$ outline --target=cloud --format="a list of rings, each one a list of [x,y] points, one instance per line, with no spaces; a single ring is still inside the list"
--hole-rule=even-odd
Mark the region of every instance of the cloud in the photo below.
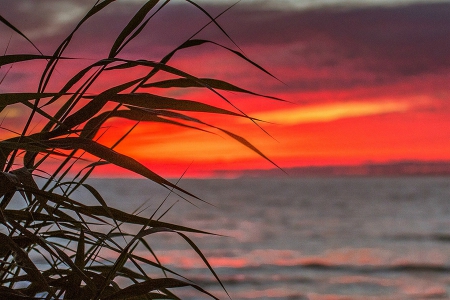
[[[417,3],[445,2],[448,0],[304,0],[300,1],[296,0],[278,0],[274,1],[260,0],[247,0],[242,4],[251,6],[269,9],[284,10],[300,10],[330,7],[351,7],[374,6],[390,6],[405,5]],[[209,4],[214,3],[218,4],[231,5],[237,2],[234,0],[197,0],[197,3],[202,4]],[[138,2],[141,0],[126,0],[130,2]],[[180,3],[184,0],[173,0],[176,2]]]
[[[277,110],[252,114],[253,117],[281,125],[294,125],[306,123],[324,122],[328,122],[346,118],[352,118],[390,113],[407,112],[412,106],[407,102],[401,102],[393,100],[387,100],[389,101],[377,102],[356,102],[330,103],[318,105],[309,105],[293,109]]]
[[[402,75],[411,75],[447,69],[450,67],[450,59],[447,54],[450,49],[450,45],[446,37],[450,35],[449,3],[440,3],[390,7],[373,7],[343,10],[331,9],[280,12],[272,11],[251,11],[239,10],[232,15],[224,16],[224,23],[233,36],[237,36],[240,45],[282,45],[291,47],[291,56],[293,60],[310,60],[319,66],[336,66],[340,61],[350,63],[358,64],[359,68],[378,73]],[[230,18],[229,22],[225,22],[226,18]]]
[[[20,110],[16,107],[14,107],[8,106],[1,110],[0,115],[0,119],[13,118],[14,118],[18,117],[22,115]]]
[[[321,63],[334,64],[342,58],[355,60],[359,57],[368,63],[364,66],[373,70],[395,71],[401,74],[415,74],[426,71],[432,71],[450,66],[450,59],[447,54],[450,47],[446,37],[450,36],[450,3],[434,3],[428,0],[427,4],[421,4],[394,6],[382,6],[340,9],[327,8],[310,10],[296,10],[282,11],[249,4],[237,5],[217,20],[243,48],[253,46],[287,45],[292,44],[303,46],[296,49],[299,57],[317,54],[317,48],[321,48],[321,53],[326,56]],[[6,9],[1,14],[11,21],[22,20],[15,25],[35,39],[47,39],[51,36],[63,37],[92,5],[92,1],[65,1],[45,0],[38,3],[24,0],[1,5]],[[182,4],[169,4],[149,25],[155,29],[147,32],[141,43],[159,43],[159,45],[171,46],[187,38],[207,22],[208,18],[192,5]],[[98,14],[95,18],[98,22],[91,21],[86,25],[92,33],[97,33],[96,42],[100,42],[108,36],[117,33],[128,21],[132,15],[141,6],[134,2],[119,2],[110,5],[105,11]],[[210,30],[206,30],[199,36],[225,41],[223,33],[211,26]],[[204,5],[213,16],[226,9],[228,5]],[[94,34],[87,37],[94,42]],[[2,27],[2,34],[6,30]]]

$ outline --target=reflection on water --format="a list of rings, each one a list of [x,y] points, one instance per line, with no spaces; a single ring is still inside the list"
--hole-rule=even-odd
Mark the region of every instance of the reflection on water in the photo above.
[[[212,236],[190,235],[207,257],[219,275],[233,299],[347,299],[450,299],[450,178],[359,178],[188,180],[182,181],[181,185],[215,206],[196,202],[198,208],[181,200],[163,217],[163,221],[174,222],[227,236]],[[149,238],[160,260],[177,270],[186,269],[193,280],[223,298],[228,298],[198,256],[183,239],[175,234],[162,233]],[[96,180],[105,199],[114,200],[117,208],[132,211],[149,198],[149,207],[142,215],[151,215],[168,192],[140,180]],[[199,299],[200,294],[190,289],[182,289],[184,299]],[[167,201],[158,215],[180,199],[173,194]],[[151,257],[144,249],[139,249],[141,255]]]

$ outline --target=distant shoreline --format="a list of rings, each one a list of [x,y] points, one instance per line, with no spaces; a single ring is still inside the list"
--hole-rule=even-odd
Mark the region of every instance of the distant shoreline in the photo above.
[[[276,178],[317,177],[401,177],[440,176],[445,177],[450,176],[450,161],[393,161],[395,162],[375,163],[368,163],[349,165],[335,165],[313,166],[315,165],[287,168],[283,168],[283,171],[277,168],[267,169],[222,170],[208,171],[207,172],[193,175],[188,173],[183,176],[184,179],[224,179],[247,178]],[[107,174],[102,173],[93,175],[92,178],[129,179],[136,179],[143,178],[138,175],[130,173],[125,174],[111,172]],[[170,181],[181,179],[177,176],[160,174],[165,178],[172,180]]]
[[[450,162],[435,161],[431,162],[405,161],[400,162],[378,163],[370,163],[355,165],[337,165],[315,166],[296,167],[283,169],[287,175],[278,169],[272,169],[264,170],[260,169],[256,170],[231,171],[227,170],[219,171],[214,172],[214,177],[299,177],[337,177],[346,176],[377,177],[386,176],[390,177],[405,176],[450,176]]]

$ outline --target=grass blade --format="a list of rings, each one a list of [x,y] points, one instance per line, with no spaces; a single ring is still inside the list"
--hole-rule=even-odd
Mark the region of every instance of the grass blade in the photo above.
[[[28,61],[33,60],[37,60],[41,59],[48,60],[54,58],[53,56],[42,55],[24,54],[16,54],[12,55],[8,55],[0,56],[0,66],[14,63]],[[60,59],[69,59],[71,58],[66,58],[60,57]]]
[[[183,287],[190,286],[211,297],[214,299],[218,299],[213,295],[197,285],[172,278],[160,278],[156,279],[152,279],[144,281],[144,282],[131,285],[101,300],[106,300],[127,299],[142,296],[147,294],[152,291],[170,288]]]
[[[158,175],[134,159],[125,155],[119,153],[109,148],[89,139],[69,137],[67,138],[54,139],[47,142],[47,145],[52,148],[58,148],[70,150],[75,149],[81,149],[95,156],[118,166],[134,172],[143,176],[165,187],[172,187],[183,193],[200,200],[199,198],[175,185]]]
[[[20,35],[28,41],[42,56],[43,54],[33,42],[25,35],[18,29],[8,21],[2,16],[0,14],[0,22],[4,23],[6,25]]]
[[[111,49],[109,54],[109,58],[113,58],[118,54],[118,50],[121,46],[124,41],[139,25],[143,20],[147,14],[160,0],[150,0],[144,4],[141,8],[133,17],[118,36],[113,45]]]
[[[256,93],[239,87],[222,80],[207,78],[199,78],[200,82],[192,81],[191,79],[183,78],[176,78],[178,79],[173,79],[155,82],[144,84],[141,86],[144,88],[153,88],[151,87],[162,88],[199,88],[210,87],[216,89],[224,90],[229,91],[243,93],[275,100],[286,102],[290,102],[280,98]]]

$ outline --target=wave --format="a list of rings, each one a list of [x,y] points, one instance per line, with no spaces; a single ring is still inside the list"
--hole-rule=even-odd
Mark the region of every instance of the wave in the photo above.
[[[445,273],[450,272],[450,265],[421,264],[409,263],[405,264],[387,265],[332,265],[324,263],[316,262],[311,262],[313,263],[308,263],[290,266],[287,268],[298,268],[314,270],[332,271],[336,271],[354,273],[376,273],[399,272],[406,272],[411,273],[422,272]]]
[[[450,242],[450,234],[443,234],[437,233],[435,234],[406,234],[392,235],[384,236],[383,238],[385,239],[399,241],[430,241],[443,242],[447,243]]]

